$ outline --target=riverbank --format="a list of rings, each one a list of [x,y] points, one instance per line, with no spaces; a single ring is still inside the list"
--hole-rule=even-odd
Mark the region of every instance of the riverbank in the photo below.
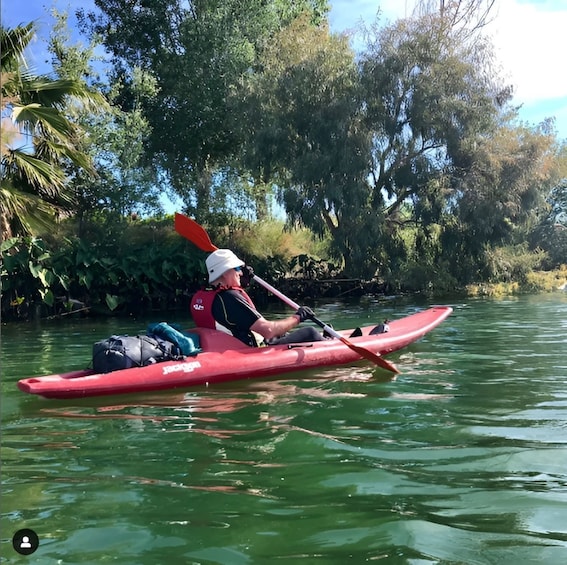
[[[392,295],[420,294],[433,298],[444,298],[449,294],[453,296],[471,297],[486,296],[500,296],[551,292],[567,290],[567,265],[563,265],[560,269],[552,271],[536,271],[528,273],[524,280],[492,283],[480,283],[468,285],[461,289],[452,289],[450,293],[445,290],[439,291],[433,285],[429,291],[414,292],[402,289],[393,289],[388,285],[377,280],[365,281],[358,279],[340,279],[312,280],[292,278],[280,282],[278,288],[286,294],[305,300],[323,298],[344,298],[375,294]]]
[[[465,288],[439,291],[434,285],[427,291],[414,291],[407,289],[394,289],[383,281],[377,280],[366,281],[354,278],[335,278],[315,279],[292,277],[279,280],[273,284],[279,291],[298,302],[309,304],[317,300],[346,299],[372,295],[395,296],[425,296],[429,299],[441,300],[449,297],[496,297],[529,294],[567,291],[567,264],[553,271],[539,271],[528,273],[523,281],[469,284]],[[113,311],[74,300],[58,303],[55,308],[50,308],[38,302],[31,311],[24,309],[13,319],[4,317],[3,322],[58,318],[63,317],[102,317],[131,316],[136,317],[153,311],[166,312],[179,312],[187,309],[193,290],[176,296],[174,301],[162,300],[154,306],[150,303],[138,303],[136,311],[127,311],[119,308]],[[246,290],[260,310],[279,300],[263,288],[252,283]]]
[[[567,265],[562,265],[560,269],[552,271],[536,271],[528,273],[524,281],[513,281],[494,283],[483,283],[472,285],[468,285],[465,290],[467,296],[471,297],[482,296],[501,296],[544,292],[567,291]]]

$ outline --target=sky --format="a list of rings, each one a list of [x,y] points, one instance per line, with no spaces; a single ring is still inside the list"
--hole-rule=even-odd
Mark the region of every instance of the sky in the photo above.
[[[567,141],[567,76],[565,60],[565,35],[567,28],[567,0],[496,0],[491,22],[485,31],[491,36],[497,58],[502,68],[502,76],[514,89],[513,104],[520,106],[520,119],[534,126],[549,117],[554,117],[559,139]],[[380,7],[380,22],[393,21],[401,17],[411,16],[416,0],[331,0],[332,8],[329,17],[331,28],[336,31],[351,29],[359,22],[371,23],[375,19],[378,7]]]
[[[565,31],[567,27],[567,0],[496,0],[491,22],[486,31],[492,36],[496,54],[501,65],[504,78],[514,89],[513,104],[520,106],[520,118],[534,126],[549,117],[554,117],[559,139],[567,141],[567,75],[564,58],[565,48]],[[399,18],[411,15],[416,0],[331,0],[329,19],[332,31],[340,32],[354,29],[361,22],[369,25],[374,22],[379,9],[381,23],[391,22]],[[76,8],[93,6],[92,0],[2,0],[1,5],[2,26],[9,27],[35,20],[41,36],[47,36],[52,23],[47,10],[54,5],[59,11],[67,11],[71,14]],[[28,57],[28,62],[36,68],[41,66],[46,58],[43,43],[38,39],[33,45],[32,53]]]

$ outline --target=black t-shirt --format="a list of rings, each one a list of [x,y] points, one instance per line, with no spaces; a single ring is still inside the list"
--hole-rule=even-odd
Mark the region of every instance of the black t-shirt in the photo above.
[[[250,328],[256,321],[262,317],[260,313],[236,290],[228,289],[218,293],[213,302],[212,309],[213,316],[218,323],[225,327],[237,338],[248,345],[255,346],[256,342]]]

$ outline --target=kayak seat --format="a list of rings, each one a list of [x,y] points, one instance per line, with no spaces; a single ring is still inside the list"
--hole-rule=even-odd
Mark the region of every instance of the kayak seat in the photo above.
[[[210,351],[243,350],[251,350],[255,349],[245,344],[235,337],[224,332],[208,328],[197,327],[190,330],[193,333],[198,334],[200,343],[201,350],[205,352]]]

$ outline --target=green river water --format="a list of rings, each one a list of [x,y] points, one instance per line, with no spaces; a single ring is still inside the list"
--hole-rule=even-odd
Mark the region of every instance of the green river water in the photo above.
[[[0,563],[153,565],[202,564],[207,565],[384,563],[389,564],[567,564],[567,292],[502,299],[480,299],[451,303],[455,312],[441,325],[414,345],[387,357],[403,371],[393,380],[384,380],[366,363],[179,391],[74,400],[49,400],[24,394],[15,387],[19,378],[87,367],[93,343],[114,333],[143,333],[148,323],[164,319],[118,320],[65,320],[3,325],[1,340],[1,426]],[[356,301],[315,304],[316,315],[340,329],[396,318],[429,306],[420,300],[366,298]],[[23,527],[35,530],[40,547],[31,555],[20,555],[12,548],[12,535]],[[284,315],[284,310],[273,310],[269,317]],[[178,317],[168,322],[189,322]]]

